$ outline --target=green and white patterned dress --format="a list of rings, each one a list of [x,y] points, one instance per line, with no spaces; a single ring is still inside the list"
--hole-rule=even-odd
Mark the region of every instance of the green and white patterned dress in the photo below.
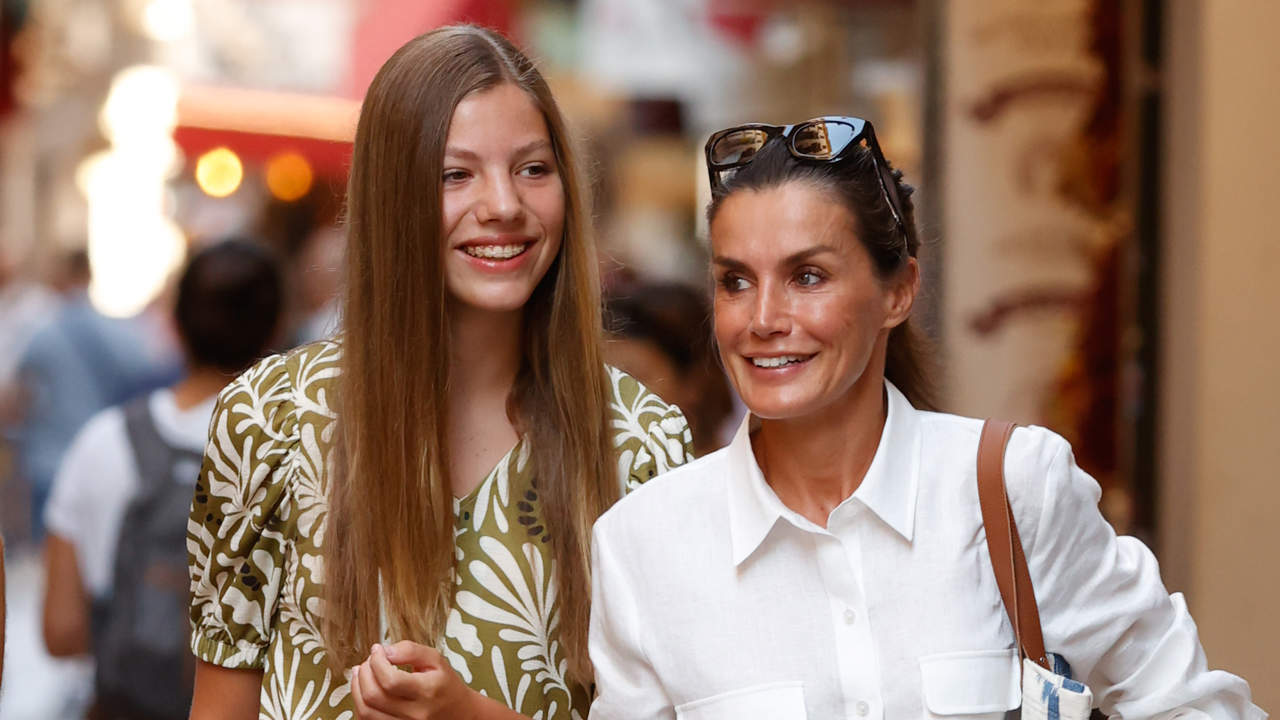
[[[275,720],[355,717],[347,679],[329,672],[320,630],[323,537],[327,510],[325,465],[335,427],[331,405],[338,373],[339,345],[322,341],[264,360],[222,390],[211,424],[210,438],[191,513],[187,540],[192,586],[192,650],[199,659],[224,667],[263,670],[260,717]],[[567,663],[558,638],[557,592],[529,446],[520,440],[471,494],[454,502],[458,575],[451,613],[440,649],[467,685],[538,720],[585,717],[589,703],[587,689],[565,681]],[[613,443],[619,448],[618,473],[627,490],[690,458],[691,437],[684,416],[623,372],[610,368]]]

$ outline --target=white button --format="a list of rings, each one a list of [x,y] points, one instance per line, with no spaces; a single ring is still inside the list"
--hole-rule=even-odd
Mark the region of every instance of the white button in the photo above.
[[[864,717],[868,715],[870,711],[870,706],[868,702],[864,700],[860,700],[856,705],[856,711],[858,715]]]
[[[846,608],[843,614],[844,621],[847,625],[851,625],[855,623],[856,619],[856,612],[850,608]]]

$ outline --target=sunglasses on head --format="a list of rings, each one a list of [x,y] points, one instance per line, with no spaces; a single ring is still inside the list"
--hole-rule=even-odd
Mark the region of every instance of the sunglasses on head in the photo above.
[[[724,182],[739,168],[750,163],[761,149],[771,141],[781,137],[792,156],[799,160],[816,163],[832,163],[839,162],[852,155],[854,148],[864,147],[870,149],[881,188],[900,233],[906,237],[903,215],[895,181],[877,142],[871,122],[860,118],[844,116],[825,116],[786,126],[750,123],[721,130],[711,135],[705,146],[705,154],[712,192],[723,188]]]

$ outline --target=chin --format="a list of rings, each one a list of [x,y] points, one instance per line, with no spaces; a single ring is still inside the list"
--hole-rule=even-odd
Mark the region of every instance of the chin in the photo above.
[[[534,287],[526,282],[475,282],[462,285],[460,288],[452,288],[450,293],[455,301],[461,305],[476,311],[499,313],[506,313],[522,309],[526,305],[533,293]]]
[[[522,310],[526,304],[530,296],[529,294],[515,296],[501,297],[462,297],[458,298],[459,303],[475,311],[491,313],[508,313]]]
[[[753,415],[765,420],[783,420],[803,417],[817,411],[822,405],[819,399],[806,396],[799,396],[788,393],[767,392],[755,393],[747,393],[741,395],[743,402]]]

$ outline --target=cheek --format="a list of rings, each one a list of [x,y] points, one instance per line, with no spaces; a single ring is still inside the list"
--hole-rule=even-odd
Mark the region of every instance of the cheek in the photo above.
[[[859,347],[873,343],[883,321],[880,305],[876,298],[862,295],[851,294],[842,296],[834,295],[817,298],[810,298],[808,302],[797,305],[798,314],[807,333],[825,344],[841,346],[855,346]]]
[[[745,316],[742,310],[743,303],[739,303],[723,298],[718,293],[713,302],[713,333],[718,344],[723,349],[728,349],[732,347],[735,339],[743,330],[749,318]]]
[[[456,227],[466,212],[469,202],[464,193],[457,191],[443,193],[441,204],[441,216],[445,235],[451,233]]]
[[[549,237],[558,241],[563,232],[566,214],[564,190],[558,185],[553,185],[530,194],[527,201],[530,207]]]

